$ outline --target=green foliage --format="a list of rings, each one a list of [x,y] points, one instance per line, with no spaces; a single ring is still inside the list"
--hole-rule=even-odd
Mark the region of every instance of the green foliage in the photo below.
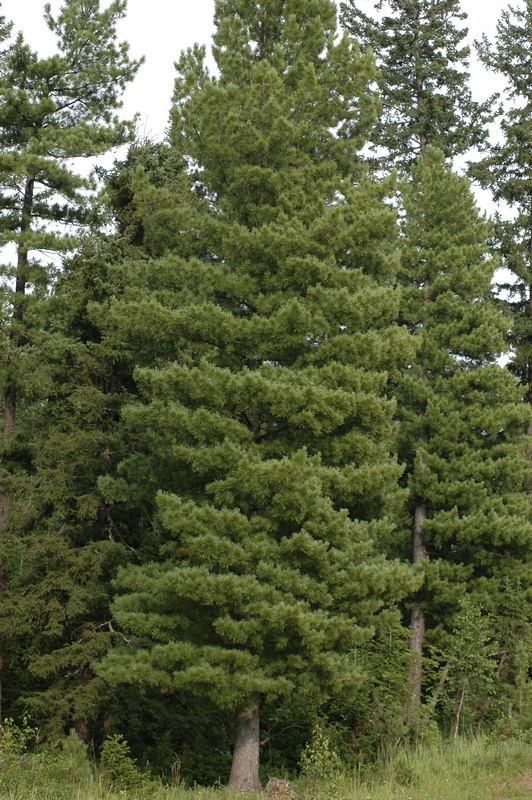
[[[68,737],[60,740],[59,747],[43,749],[39,742],[39,732],[24,719],[21,725],[17,726],[12,719],[6,719],[2,727],[2,737],[0,750],[2,763],[0,774],[0,791],[4,797],[9,792],[18,790],[29,794],[36,785],[44,792],[56,786],[57,797],[67,797],[82,787],[89,787],[93,781],[93,773],[87,757],[87,746],[82,743],[73,730]]]
[[[359,657],[366,672],[365,694],[364,701],[357,709],[355,728],[354,747],[357,761],[388,760],[399,747],[407,742],[411,732],[410,723],[408,719],[408,703],[409,695],[408,672],[410,664],[410,655],[408,649],[408,631],[391,619],[388,624],[381,625],[372,642],[360,650]]]
[[[60,301],[50,299],[50,284],[55,268],[41,263],[40,252],[63,253],[79,246],[80,225],[98,227],[94,180],[79,174],[75,161],[102,154],[131,139],[132,124],[115,118],[123,91],[141,64],[129,57],[127,43],[117,43],[116,26],[125,13],[125,1],[116,0],[102,11],[98,0],[66,0],[55,18],[45,6],[45,22],[56,39],[56,53],[43,59],[29,48],[21,33],[0,55],[0,242],[16,244],[16,265],[4,272],[0,392],[6,402],[0,472],[2,504],[0,559],[2,566],[2,680],[6,703],[49,682],[56,674],[75,676],[76,684],[90,683],[90,662],[102,654],[102,645],[91,636],[105,620],[110,576],[121,558],[120,547],[109,541],[95,549],[93,539],[100,539],[105,510],[94,491],[95,474],[111,468],[112,429],[120,403],[109,388],[107,370],[96,363],[103,350],[88,343],[79,327],[66,325]],[[56,736],[94,710],[94,698],[74,696],[64,689],[68,679],[53,691],[37,711],[38,718],[53,716]]]
[[[446,668],[445,682],[442,693],[444,714],[454,736],[486,723],[497,714],[497,706],[495,702],[497,662],[492,654],[498,650],[497,644],[493,639],[493,621],[489,615],[483,614],[480,606],[468,596],[462,599],[459,613],[456,618]]]
[[[136,789],[142,787],[148,788],[148,779],[139,772],[134,762],[129,755],[130,751],[129,745],[121,735],[115,735],[105,740],[100,753],[101,764],[105,781],[114,787],[121,789]]]
[[[17,430],[5,444],[1,487],[12,509],[8,528],[0,526],[0,563],[7,579],[0,606],[4,705],[14,714],[28,708],[54,750],[40,750],[33,727],[5,722],[0,783],[14,792],[58,798],[93,788],[86,747],[75,734],[62,738],[71,725],[98,750],[104,734],[100,794],[162,797],[165,791],[143,777],[136,764],[189,783],[221,784],[229,774],[233,711],[260,693],[267,768],[294,774],[300,757],[303,793],[341,797],[353,791],[347,771],[369,761],[386,762],[396,782],[432,797],[442,787],[424,780],[423,752],[397,751],[411,737],[437,740],[433,709],[454,733],[494,722],[496,730],[516,738],[530,727],[530,557],[529,464],[524,434],[531,420],[516,380],[497,363],[510,324],[490,298],[492,228],[478,213],[466,182],[454,175],[444,159],[483,141],[487,107],[475,105],[467,88],[467,50],[456,0],[388,0],[377,22],[349,3],[343,7],[343,23],[362,46],[372,45],[379,65],[350,38],[337,36],[335,5],[329,0],[217,0],[214,54],[220,74],[210,76],[200,46],[179,58],[169,141],[136,143],[107,176],[105,213],[91,203],[93,180],[79,177],[71,160],[102,153],[131,136],[131,126],[114,118],[122,91],[140,66],[116,40],[116,25],[126,10],[121,0],[101,12],[97,0],[66,0],[56,19],[46,7],[45,20],[59,42],[56,55],[41,59],[20,37],[0,53],[0,241],[18,244],[15,296],[7,284],[3,386],[17,407]],[[527,140],[528,86],[522,73],[532,5],[503,15],[496,48],[481,44],[485,63],[508,73],[516,106],[505,119],[505,143],[477,168],[481,179],[520,211],[517,221],[496,228],[504,263],[520,275],[520,310],[528,303],[527,202]],[[423,612],[432,662],[425,674],[426,712],[412,719],[407,635],[393,607],[414,591]],[[367,141],[386,148],[400,168],[417,161],[404,195],[398,248],[393,181],[374,182],[364,164]],[[41,248],[76,251],[49,292],[50,270],[32,257]],[[516,374],[527,384],[526,313],[513,326]],[[425,512],[415,577],[409,567],[413,521],[420,506]],[[119,234],[78,239],[76,225],[97,226],[111,215]],[[385,106],[378,128],[377,84]],[[390,796],[385,784],[362,790]],[[1,17],[0,41],[11,32]]]
[[[3,720],[1,731],[1,748],[3,756],[10,755],[20,756],[29,750],[33,750],[37,744],[38,734],[38,730],[30,724],[26,716],[22,721],[21,725],[17,725],[12,718],[8,717]]]
[[[530,345],[531,320],[530,313],[532,270],[530,246],[532,212],[531,199],[532,165],[530,158],[532,139],[531,115],[532,91],[529,79],[529,53],[532,40],[532,5],[530,0],[525,0],[521,5],[510,6],[502,12],[497,28],[497,34],[492,44],[485,35],[477,45],[479,57],[488,69],[504,77],[506,82],[504,107],[499,110],[502,141],[492,145],[486,157],[478,164],[471,166],[471,174],[482,186],[491,190],[495,201],[509,207],[509,211],[497,215],[494,245],[501,256],[501,264],[512,273],[501,286],[512,314],[509,342],[512,353],[510,368],[527,388],[527,401],[532,401],[532,355]]]
[[[373,3],[379,15],[374,18],[362,11],[357,0],[341,2],[341,22],[354,38],[374,53],[379,70],[378,83],[382,98],[382,117],[371,138],[377,148],[386,148],[387,154],[381,159],[405,169],[430,145],[437,147],[449,158],[460,154],[485,141],[491,100],[479,105],[473,99],[468,85],[470,48],[463,43],[468,31],[456,25],[468,16],[461,11],[459,0],[383,0]]]
[[[303,790],[304,797],[314,798],[321,795],[322,787],[326,785],[329,798],[338,798],[342,796],[345,785],[345,766],[321,723],[317,723],[312,732],[312,738],[301,753],[300,764],[301,778],[297,785]]]
[[[57,779],[59,783],[65,783],[70,782],[76,785],[89,784],[93,779],[93,772],[88,759],[88,745],[82,742],[74,730],[71,730],[68,737],[64,738],[61,742],[61,755],[58,760]]]
[[[110,582],[120,564],[125,564],[138,540],[128,536],[133,510],[125,514],[111,514],[96,488],[99,476],[113,473],[127,449],[119,418],[119,409],[132,395],[131,365],[119,342],[103,340],[88,312],[89,304],[116,291],[108,276],[109,262],[121,255],[115,242],[87,245],[65,267],[54,297],[47,305],[41,345],[26,353],[28,372],[24,386],[32,385],[33,403],[27,397],[19,406],[18,432],[31,446],[31,465],[18,475],[11,499],[13,513],[1,543],[7,579],[0,612],[0,630],[4,643],[4,703],[10,714],[29,707],[33,717],[54,740],[83,719],[90,729],[112,699],[101,680],[94,681],[90,663],[102,656],[114,637],[109,611]],[[148,549],[150,537],[146,535],[143,545]]]
[[[156,561],[119,571],[113,613],[131,643],[108,654],[98,672],[109,682],[203,697],[224,710],[235,710],[256,694],[273,701],[305,689],[319,706],[332,694],[355,695],[363,677],[350,651],[372,636],[372,625],[382,608],[405,594],[413,584],[409,569],[376,553],[371,542],[391,535],[390,510],[397,505],[396,485],[400,469],[390,453],[394,442],[393,405],[385,396],[387,369],[409,359],[409,334],[396,325],[398,295],[393,291],[395,218],[385,198],[391,186],[371,183],[358,157],[375,99],[369,84],[374,74],[370,59],[336,35],[334,5],[327,0],[306,4],[286,0],[278,20],[267,4],[218,2],[214,52],[221,76],[209,77],[199,48],[184,54],[178,65],[171,145],[177,150],[166,166],[190,163],[196,190],[182,208],[169,207],[179,238],[160,240],[160,258],[123,264],[124,295],[109,305],[108,325],[127,341],[144,343],[154,356],[153,364],[134,373],[143,400],[123,412],[137,451],[120,466],[121,478],[99,483],[109,503],[157,500],[156,524],[163,541]],[[132,184],[136,214],[141,213],[151,170],[145,165]],[[167,199],[156,183],[150,207],[154,220]],[[156,253],[155,226],[149,247]]]
[[[118,121],[114,114],[121,104],[121,94],[137,72],[140,62],[130,60],[127,43],[116,44],[116,24],[125,14],[125,0],[115,0],[105,11],[100,11],[99,0],[66,0],[55,19],[51,14],[49,4],[45,9],[45,22],[57,39],[57,52],[43,59],[25,43],[21,33],[0,56],[0,208],[2,216],[0,243],[14,242],[17,247],[15,300],[5,284],[6,299],[15,304],[14,318],[21,334],[28,301],[21,299],[30,284],[43,287],[43,268],[27,257],[30,252],[40,250],[65,252],[78,244],[71,226],[96,222],[95,211],[91,204],[93,181],[78,174],[73,167],[73,160],[101,154],[131,138],[132,124]]]
[[[314,782],[323,781],[331,782],[343,772],[343,764],[338,754],[334,749],[326,732],[320,724],[316,724],[312,733],[312,738],[301,754],[300,761],[300,768],[302,776]]]
[[[422,747],[402,752],[383,770],[365,778],[363,774],[354,778],[345,777],[336,781],[332,791],[338,797],[361,797],[365,800],[423,800],[443,797],[448,800],[499,800],[502,790],[522,797],[526,793],[530,744],[517,740],[490,742],[485,739],[459,740],[430,747]],[[0,784],[2,800],[73,800],[121,800],[125,795],[132,800],[180,800],[237,800],[242,794],[198,786],[194,788],[178,787],[164,787],[153,782],[149,788],[112,789],[97,781],[79,784],[74,787],[71,782],[58,779],[49,782],[36,764],[34,756],[28,756],[16,775],[12,772],[10,785]],[[303,800],[313,798],[326,800],[332,796],[330,779],[310,785],[302,780],[297,784],[298,794]]]
[[[227,782],[231,765],[231,748],[234,731],[234,716],[230,713],[224,713],[204,698],[196,698],[189,694],[178,694],[172,691],[163,691],[159,688],[139,693],[137,686],[123,686],[113,689],[113,695],[106,707],[104,719],[107,734],[122,733],[131,747],[131,756],[138,764],[141,770],[150,769],[167,781],[174,781],[174,764],[179,760],[179,777],[184,784],[192,786],[195,782],[204,786],[221,785]],[[101,733],[97,729],[95,739],[96,747]]]
[[[159,256],[179,245],[180,252],[184,251],[184,236],[186,236],[191,255],[196,253],[198,244],[194,237],[182,230],[180,223],[182,217],[188,221],[191,211],[191,183],[185,159],[166,142],[154,144],[148,141],[132,145],[124,161],[115,164],[114,169],[106,174],[105,194],[110,210],[119,230],[121,242],[131,244],[134,254],[141,256]],[[202,207],[200,191],[196,191],[198,210]]]
[[[507,579],[504,584],[504,590],[498,615],[494,620],[495,634],[500,647],[497,675],[498,679],[503,682],[503,688],[499,687],[499,692],[505,704],[507,712],[507,719],[500,722],[501,726],[507,725],[512,736],[519,731],[529,731],[532,726],[530,699],[532,690],[532,684],[530,678],[530,666],[532,659],[532,608],[530,590],[521,580],[515,581]]]
[[[425,157],[418,162],[404,196],[405,212],[400,280],[403,290],[402,322],[412,330],[418,348],[414,367],[404,372],[396,388],[401,424],[399,438],[400,456],[406,464],[409,499],[404,520],[405,537],[411,538],[416,510],[422,508],[427,516],[422,527],[424,549],[424,607],[430,627],[447,626],[467,585],[489,611],[497,612],[507,574],[516,579],[526,572],[532,538],[528,499],[523,491],[529,470],[526,451],[526,432],[529,421],[528,409],[522,401],[522,390],[510,373],[495,362],[503,348],[507,320],[490,298],[490,280],[495,264],[488,256],[489,225],[477,212],[467,181],[453,174],[440,152],[429,148]]]

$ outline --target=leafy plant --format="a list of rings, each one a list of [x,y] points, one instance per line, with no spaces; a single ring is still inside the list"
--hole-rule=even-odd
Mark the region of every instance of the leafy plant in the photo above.
[[[148,780],[146,776],[140,773],[134,761],[130,756],[130,747],[122,735],[118,734],[107,738],[102,746],[101,755],[101,763],[104,781],[116,788],[127,789],[141,788],[147,784]]]

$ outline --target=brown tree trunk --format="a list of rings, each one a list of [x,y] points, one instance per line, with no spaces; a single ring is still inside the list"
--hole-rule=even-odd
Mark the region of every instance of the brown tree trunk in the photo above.
[[[260,743],[259,720],[259,698],[255,694],[246,705],[241,707],[236,713],[235,736],[232,765],[228,788],[232,790],[252,794],[261,792],[262,788],[259,777],[259,755]]]
[[[412,660],[409,675],[409,682],[411,691],[410,700],[410,717],[414,717],[421,703],[422,675],[422,662],[425,633],[425,617],[420,598],[416,598],[412,611],[410,626],[411,633],[409,648],[412,655]],[[427,556],[423,535],[423,526],[427,518],[427,511],[424,503],[420,502],[415,506],[414,517],[413,558],[414,565],[420,564]]]
[[[425,128],[423,127],[421,117],[423,112],[423,108],[425,104],[425,88],[423,79],[420,68],[421,62],[419,32],[420,23],[419,12],[419,6],[416,21],[416,31],[414,43],[414,50],[416,62],[415,71],[416,99],[418,119],[418,137],[420,154],[422,155],[426,152],[428,145],[428,141]]]
[[[422,680],[422,663],[425,632],[425,617],[420,594],[415,599],[411,614],[409,648],[412,658],[409,673],[410,699],[408,707],[408,716],[410,724],[416,719],[421,702]],[[427,506],[424,499],[418,498],[415,503],[413,529],[413,565],[420,565],[428,555],[426,549],[423,530],[427,517]],[[427,446],[428,438],[424,425],[425,407],[423,402],[419,408],[418,415],[419,425],[417,437],[419,447]],[[422,325],[426,329],[427,319],[427,308],[431,301],[430,292],[431,288],[429,278],[425,277],[423,292],[423,310]],[[427,464],[422,456],[419,467],[420,471],[426,470]],[[422,150],[426,147],[426,141],[420,131],[420,143]],[[422,360],[420,366],[420,377],[424,377],[426,371]]]
[[[527,392],[526,397],[529,404],[532,405],[532,363],[529,358],[528,363],[527,374]],[[532,284],[528,288],[529,294],[528,307],[527,311],[529,319],[529,325],[532,318]],[[532,445],[528,445],[526,455],[527,460],[532,460]],[[530,481],[527,477],[527,482],[525,486],[526,491],[530,494],[532,493],[532,486]],[[531,239],[530,248],[530,258],[529,269],[532,265],[532,241]],[[532,424],[528,426],[527,433],[528,437],[532,437]]]
[[[88,722],[86,718],[79,718],[74,723],[74,729],[80,741],[86,745],[89,741],[89,727]]]

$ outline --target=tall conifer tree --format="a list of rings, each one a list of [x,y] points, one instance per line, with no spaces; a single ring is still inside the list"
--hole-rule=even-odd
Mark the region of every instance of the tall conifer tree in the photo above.
[[[484,187],[491,189],[495,200],[509,206],[511,210],[510,220],[507,214],[499,215],[496,220],[496,239],[501,257],[501,265],[511,271],[516,278],[502,287],[510,294],[509,306],[513,314],[510,342],[514,354],[510,366],[527,388],[527,401],[532,404],[532,155],[532,84],[530,80],[530,50],[532,46],[532,1],[525,0],[518,6],[510,6],[503,13],[498,23],[495,43],[490,43],[485,35],[477,45],[479,56],[487,68],[505,77],[507,84],[505,92],[507,103],[501,122],[502,142],[491,146],[489,155],[470,170]]]
[[[44,302],[39,346],[25,349],[27,380],[37,384],[37,401],[21,403],[17,430],[26,438],[32,461],[28,473],[18,472],[8,534],[5,540],[9,580],[0,605],[0,636],[10,645],[5,655],[6,713],[11,714],[15,703],[25,705],[45,736],[55,739],[72,726],[84,741],[101,734],[101,725],[118,725],[121,698],[93,674],[92,662],[103,655],[117,636],[109,622],[110,585],[119,564],[143,560],[157,552],[157,538],[150,520],[151,507],[135,501],[110,508],[103,500],[97,485],[98,479],[115,474],[117,463],[127,455],[129,446],[120,415],[120,407],[134,398],[133,364],[153,364],[155,357],[167,358],[167,349],[159,352],[147,335],[127,341],[106,325],[108,298],[120,296],[131,277],[124,279],[119,265],[133,254],[159,253],[180,234],[166,223],[190,189],[190,180],[182,181],[183,162],[167,144],[142,143],[132,146],[125,161],[117,164],[107,178],[107,196],[119,230],[116,234],[85,237],[76,255],[64,260],[51,297]],[[139,722],[147,718],[140,712],[135,715]]]
[[[126,302],[112,304],[107,318],[134,339],[142,335],[160,354],[158,368],[135,373],[145,403],[130,408],[126,417],[144,449],[123,464],[123,480],[101,484],[110,500],[146,496],[160,488],[158,524],[165,539],[160,562],[128,569],[119,574],[114,614],[132,640],[132,647],[109,654],[101,668],[107,679],[202,695],[237,713],[231,787],[247,791],[258,791],[259,699],[287,695],[301,684],[320,701],[337,689],[345,694],[355,690],[360,677],[349,653],[353,645],[370,637],[372,621],[385,602],[403,594],[410,585],[410,571],[373,553],[371,542],[392,535],[386,515],[392,512],[400,470],[389,454],[393,443],[393,404],[385,399],[386,370],[411,356],[408,333],[395,325],[398,299],[392,288],[394,213],[382,200],[383,189],[366,181],[357,156],[374,117],[373,64],[344,38],[337,42],[335,6],[330,0],[218,0],[214,52],[221,76],[212,79],[204,68],[204,50],[195,47],[180,59],[173,115],[172,144],[192,165],[197,197],[175,213],[174,229],[180,231],[161,260],[129,266]]]
[[[130,60],[127,43],[116,43],[116,25],[125,12],[126,0],[114,0],[106,10],[100,11],[99,0],[66,0],[55,19],[49,5],[45,6],[45,22],[57,38],[57,49],[53,56],[41,58],[25,42],[21,33],[0,55],[0,244],[15,244],[16,264],[4,270],[4,285],[1,390],[4,401],[2,467],[0,482],[0,592],[5,589],[10,508],[14,495],[23,481],[20,474],[31,462],[30,444],[33,433],[26,427],[17,435],[17,414],[21,412],[20,401],[35,392],[43,409],[43,389],[50,386],[51,376],[41,371],[47,357],[35,357],[42,327],[46,325],[39,303],[47,293],[50,267],[34,256],[39,252],[63,253],[76,246],[79,227],[97,221],[91,201],[93,196],[91,180],[78,174],[73,165],[77,159],[97,156],[132,138],[132,123],[119,121],[115,115],[125,86],[136,74],[140,62]],[[31,365],[39,370],[38,377],[29,371]]]
[[[400,419],[400,456],[407,465],[409,496],[407,526],[413,533],[413,559],[425,576],[425,584],[412,608],[412,648],[415,658],[412,674],[413,708],[419,704],[421,689],[421,660],[426,624],[433,628],[448,621],[463,590],[478,591],[482,603],[497,612],[497,599],[507,575],[525,578],[532,541],[528,499],[521,491],[528,467],[525,456],[525,431],[530,415],[522,400],[522,389],[510,373],[497,364],[497,356],[504,350],[507,321],[490,299],[490,285],[495,261],[487,256],[490,227],[476,208],[467,180],[454,175],[441,152],[431,148],[413,169],[411,183],[405,188],[402,263],[399,280],[403,288],[403,323],[410,328],[418,344],[416,361],[403,375],[397,390]]]
[[[348,0],[341,4],[343,25],[356,40],[371,48],[375,55],[379,72],[378,83],[382,98],[382,117],[373,135],[373,144],[386,150],[385,163],[406,168],[431,144],[442,149],[447,157],[454,157],[483,142],[486,137],[485,125],[488,119],[489,102],[479,105],[473,99],[468,85],[469,77],[468,68],[470,49],[463,43],[468,31],[458,25],[467,15],[460,10],[460,0],[384,0],[374,3],[379,16],[371,17],[359,8],[360,0]]]
[[[131,138],[132,123],[121,122],[113,115],[121,105],[121,93],[136,73],[140,63],[129,59],[127,43],[116,45],[116,23],[125,14],[126,0],[116,0],[104,11],[100,11],[99,0],[66,0],[55,20],[48,4],[45,8],[45,22],[57,38],[57,53],[42,59],[25,42],[21,33],[0,58],[0,176],[1,245],[11,242],[16,245],[16,266],[6,277],[14,281],[14,291],[5,289],[9,307],[4,348],[3,396],[5,400],[3,422],[4,439],[7,445],[13,437],[21,379],[18,350],[32,339],[32,322],[27,310],[29,300],[28,287],[46,283],[45,268],[30,256],[34,251],[63,252],[74,247],[73,230],[92,219],[89,200],[90,181],[76,173],[71,160],[99,155]],[[0,530],[6,527],[10,490],[4,485],[0,505]]]

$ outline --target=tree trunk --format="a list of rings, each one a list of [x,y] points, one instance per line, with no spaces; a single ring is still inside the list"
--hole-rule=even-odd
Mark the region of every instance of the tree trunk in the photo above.
[[[428,141],[425,128],[422,123],[422,115],[425,102],[425,95],[426,93],[424,83],[420,73],[421,71],[420,39],[419,28],[420,24],[419,13],[419,7],[416,19],[416,28],[414,46],[414,50],[416,62],[415,71],[416,96],[417,112],[419,151],[422,156],[427,151]]]
[[[414,718],[421,702],[422,676],[422,661],[425,632],[425,620],[424,613],[420,599],[417,597],[412,610],[410,627],[411,633],[409,648],[412,655],[412,660],[409,673],[410,695],[410,704],[409,711],[410,721]],[[427,518],[427,513],[425,504],[421,502],[416,505],[414,515],[413,560],[414,565],[419,564],[427,557],[423,536],[423,526]]]
[[[86,718],[81,718],[74,721],[74,729],[80,741],[86,745],[89,741],[89,726],[88,722]]]
[[[425,632],[425,618],[420,595],[415,598],[411,614],[409,647],[412,657],[409,673],[410,699],[408,710],[409,723],[413,722],[417,716],[421,702],[422,680],[422,663]],[[418,498],[415,503],[413,530],[413,565],[419,565],[428,557],[424,539],[423,528],[427,518],[427,507],[424,499]],[[420,446],[426,446],[428,442],[427,434],[424,428],[425,404],[421,404],[418,413],[419,426],[417,438]],[[431,286],[427,276],[424,281],[423,296],[423,314],[422,323],[425,330],[427,323],[427,307],[431,301],[430,292]],[[419,464],[420,471],[426,470],[427,465],[423,456]],[[420,377],[425,377],[425,369],[422,361],[420,367]],[[423,137],[421,136],[420,142],[423,149]]]
[[[527,359],[526,374],[524,378],[526,381],[526,393],[525,397],[528,404],[532,406],[532,360],[529,356]],[[525,452],[525,457],[527,461],[532,461],[532,422],[527,428],[527,433],[528,441]],[[525,309],[525,314],[527,317],[528,326],[532,323],[532,285],[528,285],[528,289],[529,295],[527,305]],[[523,483],[523,491],[529,495],[532,495],[532,477],[527,470]],[[529,258],[532,263],[532,240],[531,240]],[[529,262],[529,269],[532,269],[532,264]]]
[[[239,708],[236,715],[235,736],[232,765],[228,788],[232,790],[252,794],[261,792],[262,788],[259,777],[259,752],[260,744],[259,721],[259,698],[255,695],[250,700],[248,704]]]

